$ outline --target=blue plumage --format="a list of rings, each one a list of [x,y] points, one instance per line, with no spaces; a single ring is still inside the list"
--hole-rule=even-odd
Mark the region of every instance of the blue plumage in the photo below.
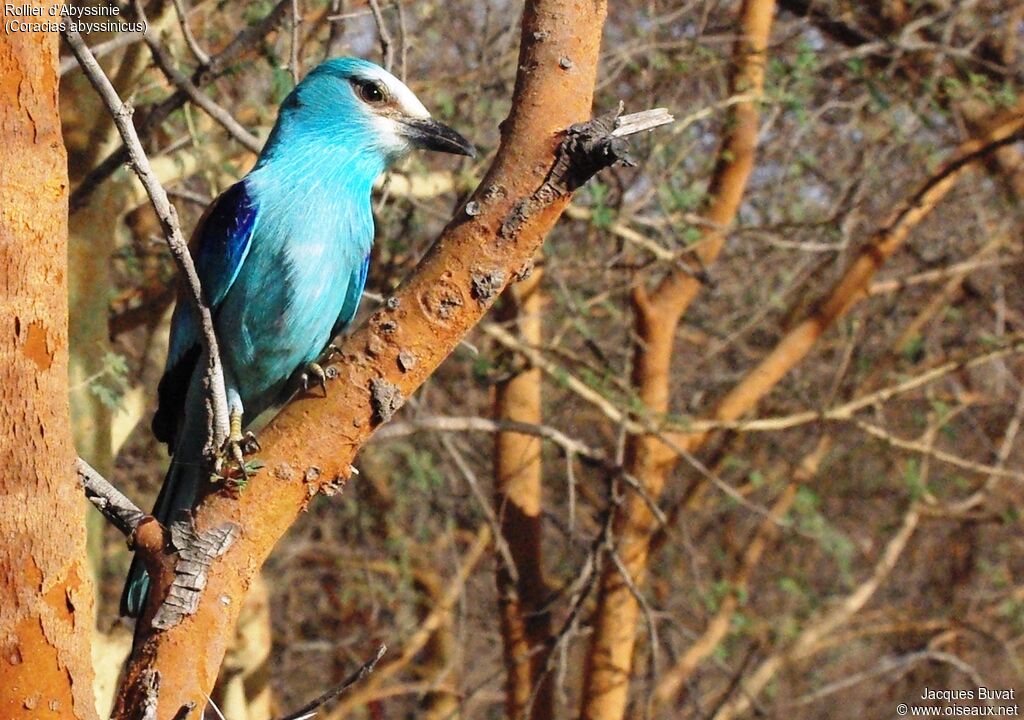
[[[407,87],[378,66],[357,58],[328,60],[309,74],[283,102],[276,124],[252,172],[214,201],[194,233],[192,250],[205,297],[212,310],[225,373],[225,380],[234,431],[241,427],[242,412],[248,423],[286,398],[290,379],[318,357],[330,340],[354,318],[366,280],[373,235],[371,192],[374,181],[389,165],[415,147],[472,155],[472,146],[451,129],[433,120]],[[153,421],[154,434],[171,448],[173,457],[153,513],[164,524],[193,505],[203,483],[202,452],[208,427],[202,385],[203,362],[195,317],[185,302],[174,311],[166,369],[159,388],[159,406]],[[149,580],[137,559],[133,562],[122,598],[122,613],[137,616],[145,602]]]

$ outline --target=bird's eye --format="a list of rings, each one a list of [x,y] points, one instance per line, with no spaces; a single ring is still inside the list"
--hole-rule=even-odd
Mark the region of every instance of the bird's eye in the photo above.
[[[379,104],[385,101],[386,97],[386,91],[380,83],[368,80],[354,82],[357,94],[363,101],[372,104]]]

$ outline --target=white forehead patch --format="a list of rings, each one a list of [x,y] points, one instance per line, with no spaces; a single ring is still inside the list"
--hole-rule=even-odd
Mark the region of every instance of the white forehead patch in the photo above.
[[[430,114],[413,92],[395,76],[381,68],[373,68],[362,72],[363,76],[377,80],[387,87],[389,93],[403,114],[416,118],[429,118]]]

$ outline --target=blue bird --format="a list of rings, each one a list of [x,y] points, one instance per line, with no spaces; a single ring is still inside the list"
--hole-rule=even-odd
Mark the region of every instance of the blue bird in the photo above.
[[[407,86],[376,64],[356,58],[336,58],[320,64],[285,98],[270,136],[252,172],[213,201],[193,234],[192,253],[206,300],[213,314],[225,376],[233,444],[242,442],[242,430],[261,414],[283,402],[296,376],[315,361],[330,342],[354,317],[365,285],[374,231],[370,197],[374,180],[414,147],[473,156],[474,147],[454,130],[434,120]],[[203,450],[208,430],[202,382],[205,366],[197,321],[191,308],[180,298],[172,317],[168,356],[158,392],[159,404],[151,426],[157,439],[167,443],[173,456],[152,515],[167,525],[181,511],[192,507],[203,484]],[[133,561],[121,599],[121,614],[137,616],[145,605],[149,580],[138,556]]]

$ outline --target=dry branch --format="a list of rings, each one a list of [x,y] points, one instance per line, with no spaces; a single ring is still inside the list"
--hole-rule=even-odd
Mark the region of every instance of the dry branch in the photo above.
[[[602,140],[602,124],[579,126],[572,135],[576,142],[564,143],[566,128],[589,117],[605,3],[567,4],[553,0],[534,0],[524,10],[518,78],[509,119],[503,124],[503,141],[489,173],[473,197],[475,215],[458,214],[401,289],[343,344],[338,379],[330,382],[327,398],[302,397],[290,403],[262,434],[264,470],[255,475],[238,498],[225,493],[210,495],[194,511],[199,532],[231,521],[244,528],[230,550],[210,568],[207,587],[196,613],[166,632],[143,631],[126,675],[129,690],[150,670],[159,670],[164,680],[160,700],[160,717],[169,717],[189,702],[201,703],[212,686],[224,652],[225,631],[234,625],[244,592],[268,553],[311,497],[324,487],[347,478],[353,457],[380,420],[370,397],[373,382],[387,382],[405,397],[415,391],[494,301],[472,290],[486,276],[498,291],[528,262],[570,198],[571,190],[587,178],[578,171],[588,152],[601,152],[608,161],[611,144]],[[114,712],[120,719],[137,716],[136,708],[122,698]],[[418,360],[412,369],[399,356]],[[572,58],[571,68],[564,67],[564,58]]]
[[[329,690],[292,713],[280,718],[280,720],[305,720],[316,715],[316,711],[323,706],[341,695],[373,672],[377,664],[384,655],[387,649],[386,645],[381,644],[375,656],[364,664],[335,687]]]
[[[87,498],[107,520],[128,538],[133,537],[140,523],[147,515],[89,465],[86,461],[79,457],[76,461],[75,469]]]

